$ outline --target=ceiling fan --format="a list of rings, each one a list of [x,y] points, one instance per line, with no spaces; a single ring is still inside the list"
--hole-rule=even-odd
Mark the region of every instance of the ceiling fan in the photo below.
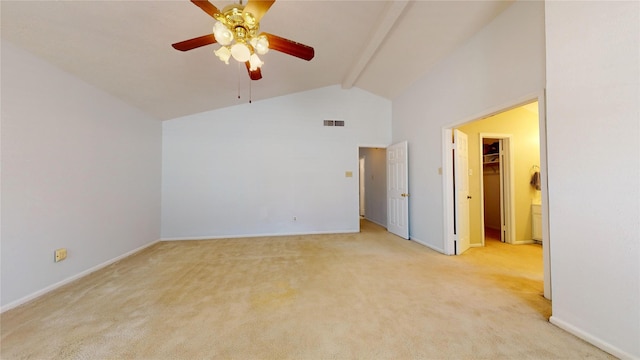
[[[276,0],[249,0],[244,7],[242,3],[226,6],[222,12],[207,0],[192,0],[190,1],[216,20],[212,33],[191,39],[172,44],[173,48],[182,51],[186,51],[216,43],[222,46],[214,52],[226,65],[231,57],[238,61],[245,64],[251,80],[258,80],[262,78],[261,67],[263,63],[257,55],[263,55],[270,49],[309,61],[314,57],[314,51],[312,47],[265,32],[259,33],[259,22]]]

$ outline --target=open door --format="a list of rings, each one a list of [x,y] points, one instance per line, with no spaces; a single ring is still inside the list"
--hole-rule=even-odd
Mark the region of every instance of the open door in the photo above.
[[[454,166],[454,213],[455,254],[460,255],[470,248],[470,228],[469,201],[471,197],[469,194],[469,176],[468,143],[468,138],[466,134],[458,130],[453,130],[454,144],[453,148]]]
[[[408,146],[407,141],[392,145],[386,148],[387,160],[387,227],[388,231],[409,240],[408,213],[409,212],[408,199],[409,195],[408,190]]]
[[[359,214],[361,218],[364,218],[366,214],[365,213],[366,205],[365,201],[366,197],[365,186],[365,158],[361,157],[359,160]]]

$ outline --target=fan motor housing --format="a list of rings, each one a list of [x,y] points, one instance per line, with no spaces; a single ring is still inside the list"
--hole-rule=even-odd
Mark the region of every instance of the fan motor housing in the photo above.
[[[224,8],[222,12],[215,15],[215,18],[223,24],[233,32],[237,39],[249,39],[257,36],[259,29],[259,23],[251,13],[243,12],[244,6],[236,4],[234,5],[230,5]]]

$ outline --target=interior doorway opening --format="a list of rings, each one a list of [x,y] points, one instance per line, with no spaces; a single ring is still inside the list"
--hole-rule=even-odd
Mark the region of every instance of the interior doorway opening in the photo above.
[[[518,157],[514,152],[513,134],[479,133],[479,167],[481,171],[478,177],[480,193],[479,200],[480,233],[481,241],[478,246],[485,246],[487,234],[503,243],[524,243],[517,240],[516,227],[523,225],[518,223],[516,201],[517,191],[522,189],[515,183],[514,168],[514,157]]]
[[[529,244],[534,243],[533,219],[534,207],[538,205],[538,214],[542,217],[535,222],[543,226],[537,231],[542,243],[542,258],[545,297],[551,299],[550,286],[548,213],[546,177],[546,125],[544,117],[544,95],[526,101],[522,101],[513,106],[507,106],[485,115],[477,116],[466,121],[443,128],[443,169],[445,248],[446,254],[455,255],[456,243],[456,232],[455,225],[461,223],[455,216],[455,193],[453,164],[456,145],[451,142],[453,130],[462,130],[469,135],[470,166],[467,172],[456,169],[456,175],[468,175],[470,180],[469,192],[470,206],[471,247],[480,247],[485,245],[485,197],[483,176],[486,170],[495,172],[498,185],[501,181],[503,188],[497,201],[502,207],[501,215],[513,211],[512,226],[508,223],[509,217],[503,217],[501,228],[507,222],[507,232],[503,232],[500,239],[512,244]],[[510,150],[497,155],[496,161],[494,165],[485,164],[485,155],[494,155],[495,153],[484,153],[485,144],[482,142],[484,138],[493,140],[487,145]],[[515,117],[503,123],[504,127],[481,127],[498,118],[504,118],[506,113]],[[528,132],[518,128],[523,126],[525,117],[529,125]],[[514,191],[505,189],[510,182],[514,184]],[[537,184],[533,185],[533,178],[539,179]],[[512,169],[507,170],[510,164]]]
[[[370,221],[385,228],[387,227],[386,178],[386,149],[382,147],[359,147],[359,166],[360,164],[359,179],[360,207],[359,214],[360,218]]]
[[[502,225],[504,224],[502,202],[504,198],[502,193],[504,186],[502,179],[502,166],[504,165],[500,155],[503,147],[502,140],[498,138],[480,136],[483,149],[483,170],[481,191],[483,199],[482,203],[483,219],[483,238],[482,244],[484,247],[486,238],[495,239],[505,243],[505,238]]]

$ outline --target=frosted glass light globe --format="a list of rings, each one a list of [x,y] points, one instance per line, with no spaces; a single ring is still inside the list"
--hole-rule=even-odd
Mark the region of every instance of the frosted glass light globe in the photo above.
[[[227,27],[220,22],[216,21],[213,28],[213,33],[216,40],[219,44],[225,46],[230,44],[234,40],[233,34]]]
[[[231,53],[228,47],[224,46],[222,46],[222,47],[215,51],[214,50],[214,54],[222,61],[226,63],[224,64],[229,64],[229,59],[231,55]]]
[[[239,62],[243,62],[243,63],[249,60],[251,55],[251,51],[250,50],[245,44],[241,43],[235,43],[231,48],[231,54],[233,58]]]
[[[258,56],[258,55],[254,53],[254,54],[251,55],[249,60],[250,62],[250,71],[254,71],[261,67],[264,63]]]
[[[267,53],[269,49],[269,43],[267,37],[263,35],[260,36],[255,38],[251,39],[251,44],[253,47],[256,53],[263,55]]]

